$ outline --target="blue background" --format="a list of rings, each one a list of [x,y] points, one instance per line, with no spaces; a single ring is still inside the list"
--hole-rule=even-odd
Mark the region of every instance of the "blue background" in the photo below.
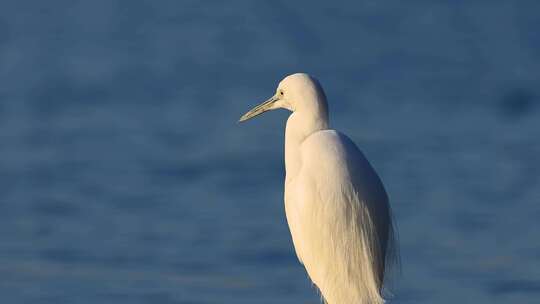
[[[394,285],[394,303],[536,303],[540,295],[540,1],[526,1],[357,1],[346,4],[333,1],[101,1],[3,1],[0,5],[0,283],[0,303],[318,303],[319,298],[296,259],[285,220],[282,198],[284,172],[283,145],[286,111],[275,111],[242,125],[235,123],[242,113],[273,94],[279,80],[292,72],[306,71],[320,80],[329,99],[333,126],[351,136],[379,172],[389,192],[399,230],[403,272]]]

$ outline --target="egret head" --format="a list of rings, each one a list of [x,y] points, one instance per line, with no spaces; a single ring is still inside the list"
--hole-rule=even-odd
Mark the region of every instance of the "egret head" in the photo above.
[[[243,122],[267,111],[282,108],[286,109],[292,112],[302,112],[308,114],[315,115],[315,118],[321,118],[328,121],[328,111],[325,93],[317,80],[309,75],[302,73],[297,73],[285,77],[279,84],[274,96],[250,110],[240,118],[239,122]]]

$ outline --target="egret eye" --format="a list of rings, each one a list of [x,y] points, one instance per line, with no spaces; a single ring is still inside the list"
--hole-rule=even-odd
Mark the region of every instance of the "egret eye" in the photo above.
[[[284,92],[282,91],[279,92],[280,96],[284,96]]]

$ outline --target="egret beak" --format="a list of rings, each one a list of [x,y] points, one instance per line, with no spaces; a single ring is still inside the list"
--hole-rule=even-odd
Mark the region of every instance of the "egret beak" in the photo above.
[[[279,100],[280,99],[275,96],[272,97],[266,101],[256,106],[243,115],[239,120],[239,122],[243,122],[254,117],[263,113],[269,110],[271,110],[275,102]]]

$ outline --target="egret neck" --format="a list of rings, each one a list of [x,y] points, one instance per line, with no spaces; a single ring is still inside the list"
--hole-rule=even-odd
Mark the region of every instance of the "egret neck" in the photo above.
[[[293,180],[299,171],[301,164],[301,145],[304,140],[314,133],[323,130],[329,129],[329,123],[327,101],[321,88],[317,91],[309,92],[305,92],[307,96],[303,97],[311,100],[303,99],[312,104],[316,104],[316,107],[304,106],[300,105],[293,109],[293,113],[289,117],[287,121],[285,133],[285,156],[286,184]]]

